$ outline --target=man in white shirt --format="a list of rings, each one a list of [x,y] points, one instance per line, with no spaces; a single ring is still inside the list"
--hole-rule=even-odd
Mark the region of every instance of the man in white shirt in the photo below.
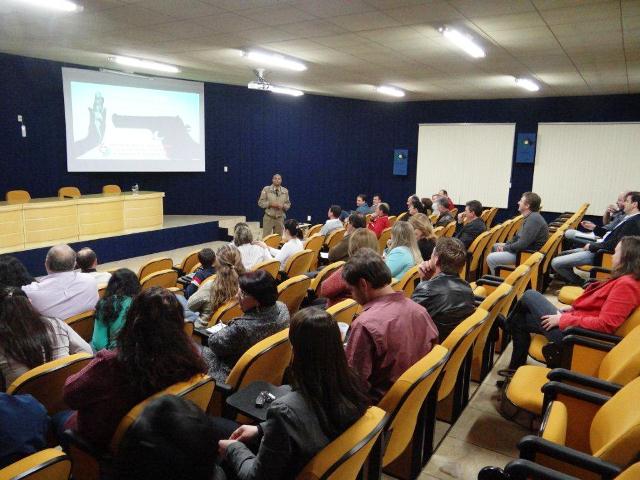
[[[342,208],[337,205],[332,205],[329,209],[327,215],[328,219],[321,229],[320,232],[321,235],[327,235],[333,231],[338,229],[343,228],[343,224],[340,218],[342,212]]]
[[[53,246],[46,255],[45,266],[48,274],[39,281],[22,287],[37,311],[44,316],[65,319],[86,311],[94,309],[98,300],[98,289],[96,280],[89,274],[74,271],[76,260],[76,254],[67,244]]]
[[[342,212],[342,207],[339,205],[331,205],[327,214],[328,219],[325,223],[320,230],[320,235],[328,236],[333,231],[343,227],[342,220],[340,220],[340,215]]]
[[[108,272],[98,272],[96,269],[98,262],[95,252],[90,247],[84,247],[77,252],[76,257],[76,268],[81,270],[82,273],[87,273],[94,277],[98,285],[106,285],[109,281],[112,275]]]

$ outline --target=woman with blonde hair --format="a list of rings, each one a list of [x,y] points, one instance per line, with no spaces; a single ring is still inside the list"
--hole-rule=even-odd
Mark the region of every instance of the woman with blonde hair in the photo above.
[[[320,297],[328,299],[327,307],[329,307],[351,297],[350,289],[342,277],[342,273],[343,267],[340,267],[323,282],[320,287]],[[362,248],[369,248],[378,252],[378,241],[374,232],[364,228],[358,228],[350,236],[348,248],[348,256],[350,257]]]
[[[222,305],[235,297],[238,291],[238,282],[239,276],[245,272],[240,251],[233,244],[228,244],[221,247],[217,250],[215,263],[216,273],[215,278],[211,281],[204,284],[189,298],[187,305],[190,310],[199,313],[199,319],[196,323],[196,327],[206,326],[213,313]]]
[[[391,237],[388,248],[385,251],[385,262],[391,271],[392,277],[399,279],[412,267],[423,261],[415,236],[412,225],[407,222],[396,222],[392,228],[391,233]]]
[[[430,259],[433,250],[437,239],[430,221],[427,215],[419,213],[411,217],[408,221],[413,228],[418,247],[420,251],[422,259],[425,261]]]

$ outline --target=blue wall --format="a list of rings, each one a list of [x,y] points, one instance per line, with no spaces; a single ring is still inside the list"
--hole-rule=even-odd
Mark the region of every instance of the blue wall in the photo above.
[[[630,95],[499,100],[387,103],[308,95],[298,98],[284,97],[227,85],[205,83],[207,173],[133,174],[67,173],[61,63],[16,56],[0,54],[0,172],[0,193],[10,189],[25,188],[35,197],[54,196],[59,186],[75,185],[87,193],[99,192],[104,183],[118,183],[125,189],[138,182],[142,189],[166,191],[165,212],[176,214],[245,214],[252,220],[262,216],[255,202],[261,187],[269,183],[272,173],[279,171],[291,193],[293,206],[290,217],[302,219],[311,214],[316,222],[323,220],[330,202],[353,208],[357,192],[381,192],[395,212],[403,209],[407,196],[414,191],[418,123],[481,122],[515,122],[517,132],[535,132],[537,122],[582,121],[640,121],[640,95]],[[514,165],[509,205],[512,212],[521,193],[531,188],[533,165]],[[409,176],[399,178],[391,175],[394,148],[409,148]],[[22,139],[16,117],[23,114],[29,137]],[[223,173],[223,165],[229,165],[230,173]]]

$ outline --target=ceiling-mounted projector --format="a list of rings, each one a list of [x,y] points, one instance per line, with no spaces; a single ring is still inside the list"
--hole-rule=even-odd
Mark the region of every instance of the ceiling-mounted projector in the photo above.
[[[248,87],[250,89],[258,90],[269,91],[274,93],[283,94],[294,96],[300,96],[304,95],[304,92],[299,90],[286,87],[283,87],[270,84],[264,77],[265,69],[259,68],[261,69],[255,69],[254,72],[256,74],[257,80],[249,82]]]

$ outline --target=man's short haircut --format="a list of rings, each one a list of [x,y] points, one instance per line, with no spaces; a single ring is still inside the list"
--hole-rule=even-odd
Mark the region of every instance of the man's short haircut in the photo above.
[[[440,237],[436,242],[433,253],[438,257],[437,260],[442,272],[453,275],[458,275],[466,261],[467,253],[463,243],[458,238]]]
[[[374,197],[378,197],[378,199],[382,200],[382,198],[381,194],[377,193],[373,194],[372,198]]]
[[[215,260],[215,252],[210,248],[202,248],[198,254],[198,259],[204,268],[211,268]]]
[[[448,210],[448,202],[445,197],[439,197],[433,202],[433,206],[436,208],[441,207]]]
[[[448,196],[448,194],[447,190],[443,189],[439,190],[446,196]]]
[[[359,213],[353,213],[348,217],[348,221],[351,226],[357,229],[358,228],[365,228],[366,226],[366,221],[365,216]]]
[[[52,272],[62,272],[71,271],[74,269],[76,261],[76,254],[70,246],[65,244],[62,244],[51,247],[46,255],[45,264],[48,270]]]
[[[362,193],[357,195],[357,198],[360,198],[362,201],[366,202],[367,200],[367,195]]]
[[[342,212],[342,208],[338,205],[331,205],[329,209],[332,213],[335,218],[339,218]]]
[[[384,202],[383,202],[378,205],[378,207],[381,212],[388,216],[390,212],[390,208],[388,204]]]
[[[390,284],[392,277],[389,268],[379,254],[371,248],[362,248],[355,253],[344,266],[342,275],[347,284],[352,285],[356,285],[361,278],[367,281],[373,289],[378,289]]]
[[[536,212],[540,210],[541,204],[541,199],[539,195],[533,192],[526,192],[522,195],[529,206],[529,210]]]
[[[88,247],[84,247],[77,252],[76,257],[76,262],[77,268],[80,268],[83,272],[92,269],[94,265],[97,260],[97,257],[95,253],[92,249]]]
[[[630,199],[631,203],[637,203],[637,204],[640,209],[640,192],[638,191],[629,191],[625,197],[625,201],[627,197],[631,197]]]
[[[477,217],[480,217],[482,213],[482,207],[483,209],[481,202],[480,202],[476,200],[472,200],[468,202],[467,201],[466,206],[468,206],[470,211],[474,213]]]

